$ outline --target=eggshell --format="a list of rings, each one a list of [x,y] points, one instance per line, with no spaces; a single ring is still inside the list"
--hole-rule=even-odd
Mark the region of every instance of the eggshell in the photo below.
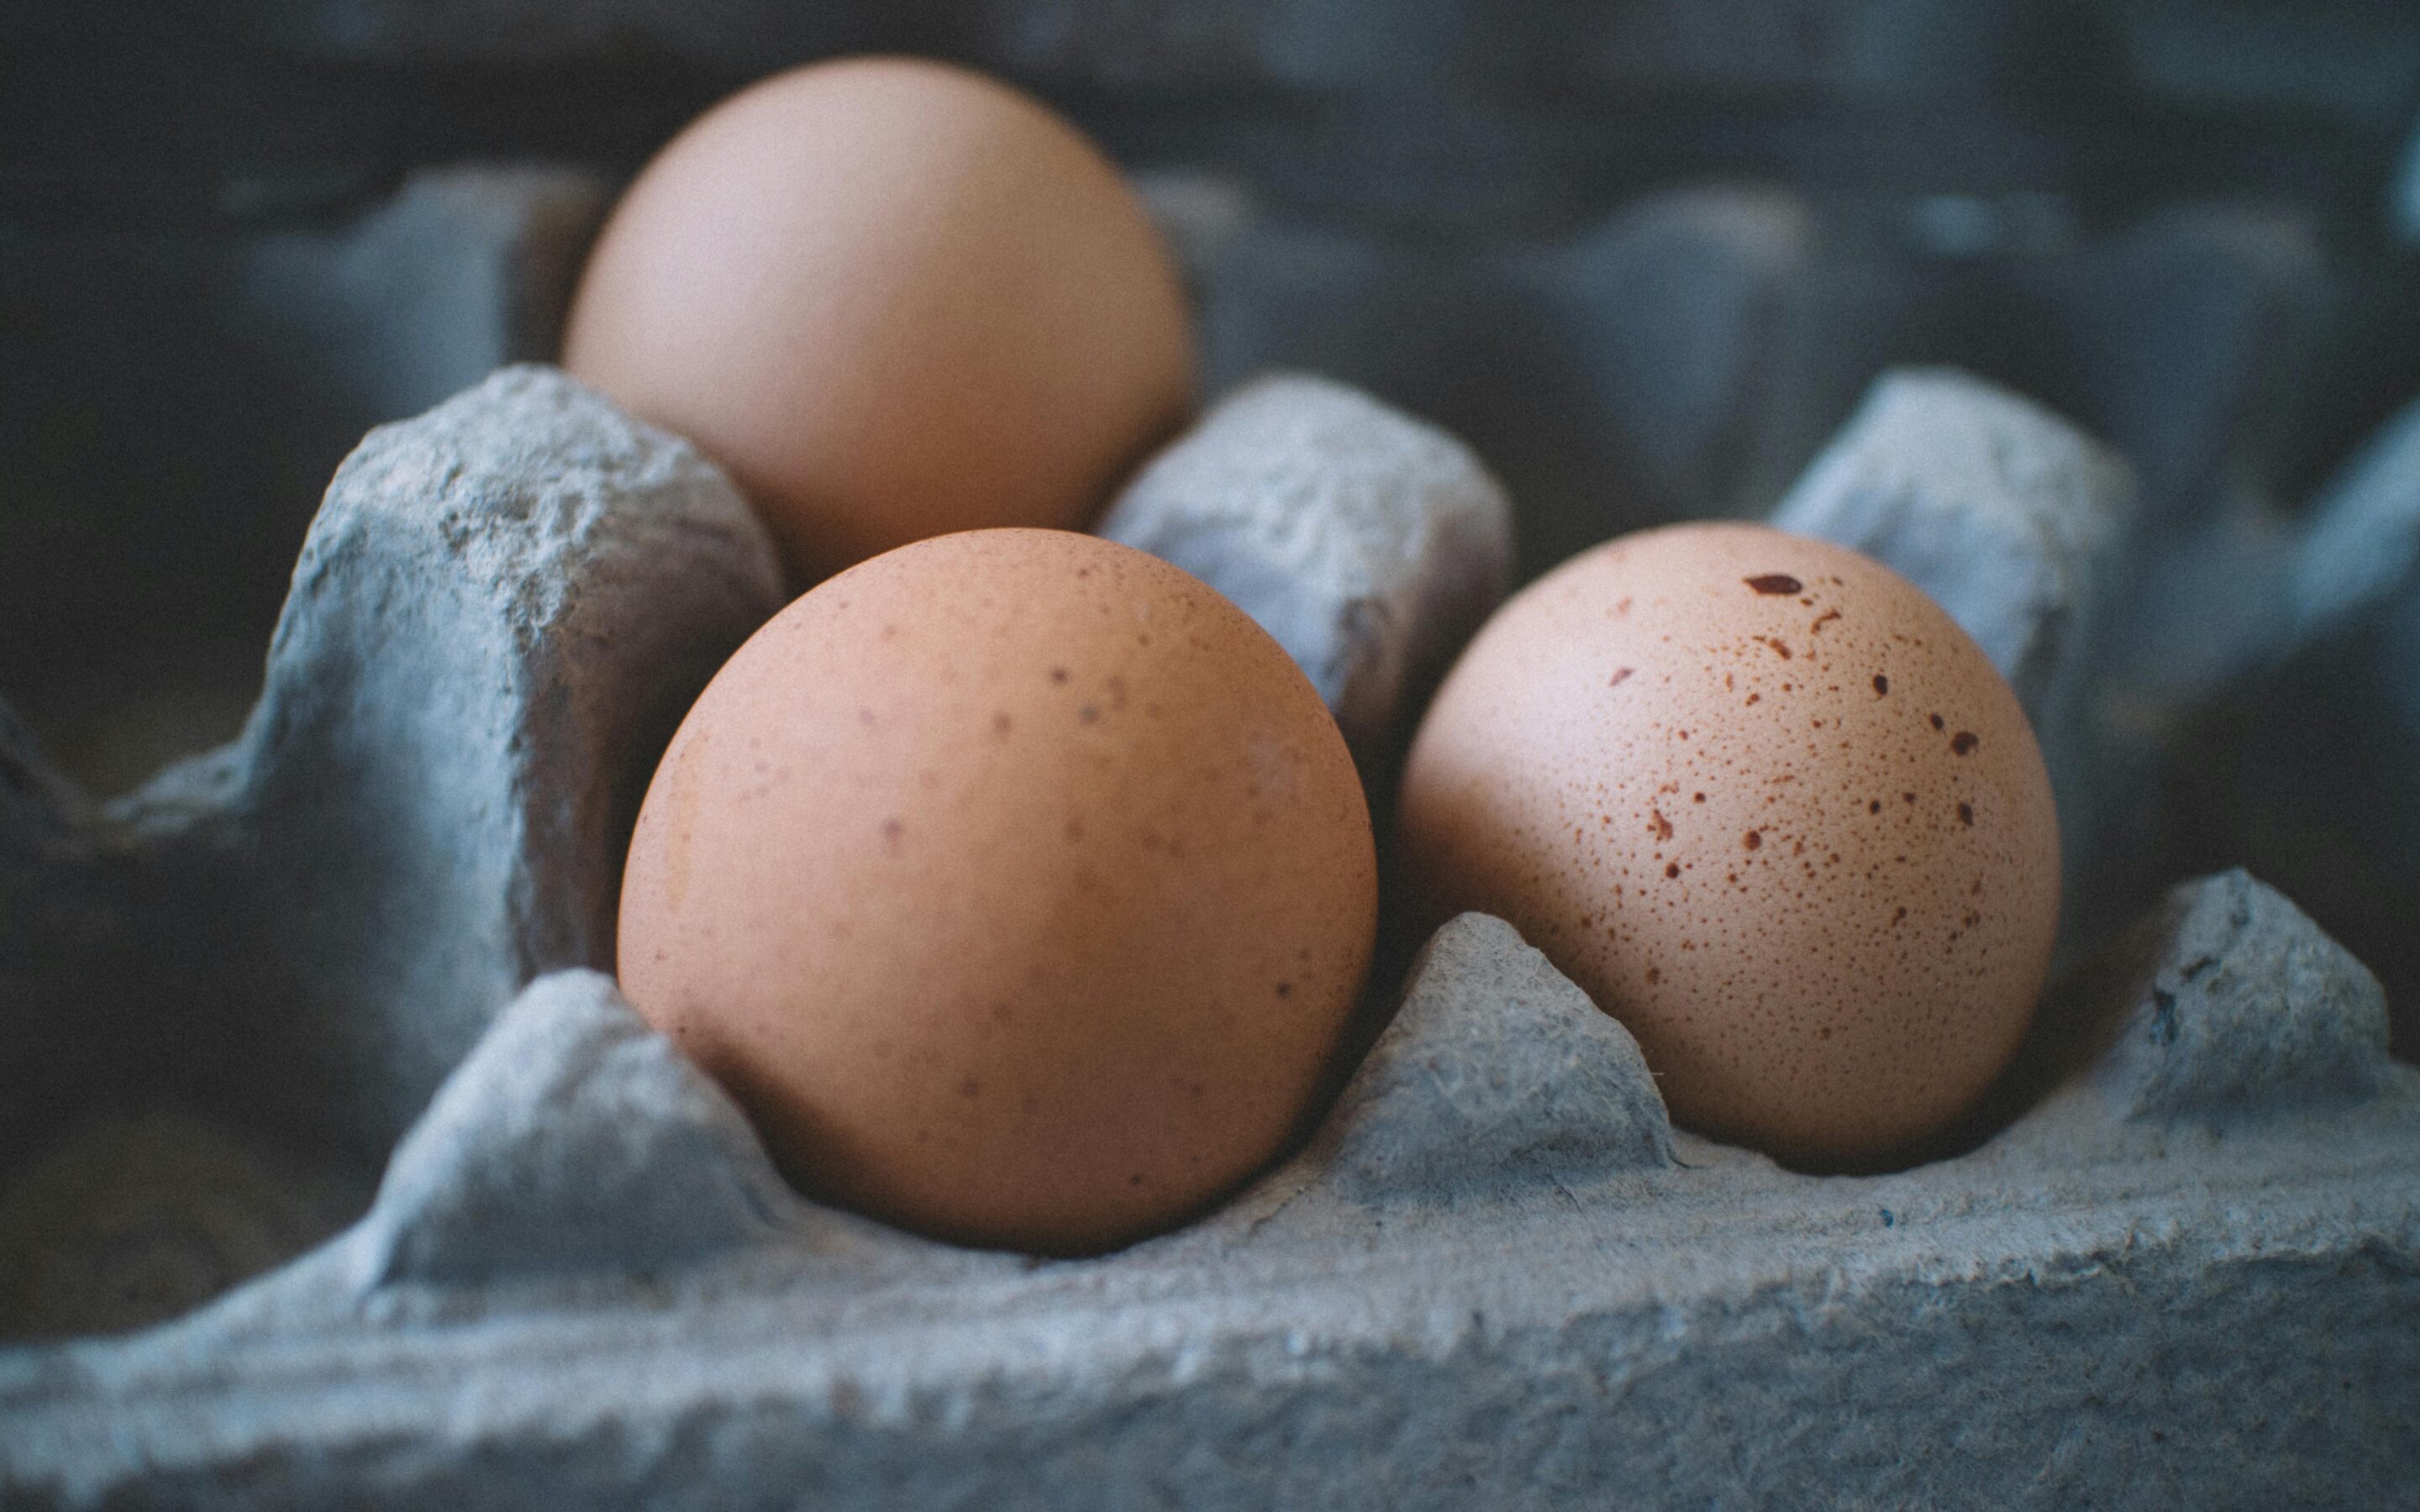
[[[2012,693],[1977,645],[1925,594],[1875,562],[1838,547],[1748,525],[1703,523],[1641,532],[1576,557],[1510,601],[1481,631],[1443,687],[1416,738],[1401,796],[1404,841],[1418,890],[1436,912],[1471,908],[1503,916],[1637,1036],[1675,1119],[1699,1130],[1817,1165],[1870,1163],[1938,1129],[1976,1100],[2023,1036],[2046,973],[2058,909],[2058,847],[2052,795],[2035,739]]]
[[[621,200],[592,254],[567,323],[565,365],[638,414],[692,439],[728,469],[768,522],[800,584],[906,542],[954,530],[1002,525],[1083,527],[1141,455],[1183,421],[1192,402],[1192,333],[1173,259],[1139,201],[1112,165],[1063,119],[1021,92],[960,68],[901,57],[816,63],[758,83],[706,113],[660,152]]]
[[[643,807],[625,879],[618,948],[623,985],[635,1006],[738,1096],[786,1170],[808,1191],[945,1238],[1046,1252],[1094,1251],[1165,1227],[1236,1183],[1277,1151],[1302,1114],[1363,980],[1375,932],[1376,870],[1368,810],[1343,738],[1308,681],[1267,633],[1200,580],[1128,547],[1063,532],[987,531],[939,537],[875,558],[807,594],[772,621],[719,672],[673,741]]]

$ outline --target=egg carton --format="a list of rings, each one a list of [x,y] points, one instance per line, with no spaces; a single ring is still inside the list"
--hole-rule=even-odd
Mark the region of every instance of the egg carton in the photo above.
[[[52,1505],[558,1504],[921,1506],[2067,1505],[2109,1498],[2194,1506],[2408,1505],[2420,1472],[2420,1073],[2390,1060],[2377,981],[2285,899],[2240,872],[2199,879],[2066,980],[1993,1101],[1939,1160],[1885,1176],[1810,1176],[1673,1128],[1634,1041],[1501,921],[1465,915],[1423,945],[1342,1090],[1286,1160],[1193,1224],[1108,1257],[1052,1260],[949,1247],[799,1198],[733,1103],[634,1016],[605,975],[621,846],[657,753],[705,680],[782,596],[765,535],[715,468],[552,370],[522,366],[365,441],[336,475],[302,556],[259,705],[239,740],[95,812],[0,720],[0,1110],[13,1146],[50,1145],[0,1201],[0,1292],[20,1342],[0,1353],[0,1503]],[[1453,439],[1335,383],[1280,376],[1235,393],[1138,475],[1103,525],[1225,588],[1278,633],[1334,707],[1374,785],[1434,675],[1504,588],[1510,529],[1502,493]],[[2053,752],[2093,748],[2091,704],[2073,698],[2131,497],[2127,473],[2046,410],[1951,373],[1895,374],[1796,489],[1782,517],[1914,570],[2015,678]],[[148,1114],[94,1112],[132,1082],[157,1092]]]

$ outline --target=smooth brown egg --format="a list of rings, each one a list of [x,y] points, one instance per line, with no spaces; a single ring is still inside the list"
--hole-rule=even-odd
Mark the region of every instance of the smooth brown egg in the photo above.
[[[943,1238],[1045,1252],[1097,1251],[1163,1227],[1235,1184],[1276,1153],[1304,1112],[1366,973],[1375,931],[1375,862],[1368,810],[1342,736],[1310,683],[1266,632],[1201,581],[1140,551],[1080,534],[1005,529],[940,536],[866,562],[805,594],[762,629],[717,675],[676,734],[648,793],[630,850],[620,912],[619,971],[631,1002],[737,1095],[790,1176],[808,1191]]]
[[[1854,1165],[1900,1151],[1965,1110],[2007,1061],[2027,1026],[2048,965],[2058,904],[2058,847],[2052,795],[2034,736],[2011,691],[1979,648],[1921,591],[1873,561],[1838,547],[1748,525],[1706,523],[1636,533],[1577,557],[1511,600],[1485,626],[1444,685],[1417,736],[1401,796],[1404,841],[1418,889],[1435,910],[1479,909],[1504,917],[1637,1036],[1677,1120],[1799,1163]]]
[[[1020,91],[956,67],[903,58],[858,58],[810,65],[754,85],[708,112],[662,150],[621,200],[593,252],[568,319],[564,365],[639,415],[690,438],[725,466],[765,517],[801,585],[912,539],[985,526],[1084,527],[1140,457],[1187,417],[1193,394],[1190,319],[1170,251],[1115,166],[1064,120]]]

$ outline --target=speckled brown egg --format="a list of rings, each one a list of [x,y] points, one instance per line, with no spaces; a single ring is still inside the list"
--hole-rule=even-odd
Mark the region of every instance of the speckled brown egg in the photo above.
[[[2058,848],[2052,794],[2035,739],[2012,692],[1979,648],[1924,593],[1875,562],[1841,548],[1744,524],[1695,524],[1632,534],[1575,558],[1503,606],[1453,670],[1419,729],[1401,795],[1404,841],[1417,892],[1436,911],[1478,909],[1504,917],[1637,1036],[1678,1121],[1798,1163],[1840,1167],[1883,1160],[1954,1119],[2003,1067],[2027,1026],[2048,966],[2058,903]]]
[[[964,69],[926,60],[877,56],[818,62],[752,85],[692,123],[643,171],[614,211],[588,262],[567,322],[565,366],[642,416],[690,438],[728,469],[765,518],[800,585],[915,538],[981,526],[1085,526],[1133,464],[1186,418],[1193,394],[1191,321],[1171,252],[1116,167],[1067,121],[1025,93]]]
[[[1375,859],[1364,795],[1341,733],[1310,683],[1266,632],[1200,580],[1140,551],[1077,533],[1000,529],[939,537],[872,559],[807,594],[761,629],[716,676],[671,744],[639,817],[624,884],[618,948],[622,984],[636,1008],[736,1094],[787,1172],[807,1191],[943,1238],[1044,1252],[1096,1251],[1162,1228],[1235,1184],[1276,1152],[1303,1113],[1367,971],[1375,924]]]

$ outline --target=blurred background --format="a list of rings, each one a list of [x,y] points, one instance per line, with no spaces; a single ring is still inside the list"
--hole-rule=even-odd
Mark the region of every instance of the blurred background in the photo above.
[[[2281,601],[2305,517],[2358,447],[2420,391],[2420,7],[2379,0],[227,0],[145,6],[18,0],[0,12],[0,691],[94,794],[123,793],[165,760],[227,739],[248,709],[296,548],[329,474],[367,426],[420,411],[508,360],[550,358],[585,245],[624,178],[692,115],[749,79],[814,57],[874,49],[950,56],[1008,76],[1068,111],[1133,172],[1179,248],[1200,304],[1208,391],[1268,367],[1310,368],[1357,383],[1468,439],[1509,486],[1520,515],[1525,576],[1617,532],[1672,518],[1765,512],[1887,366],[1951,363],[2049,404],[2126,454],[2141,485],[2140,566],[2105,676],[2102,716],[2128,751],[2082,911],[2116,921],[2163,883],[2239,862],[2285,890],[2381,972],[2398,1005],[2420,1001],[2420,625],[2384,595],[2319,637],[2294,634]],[[2402,1010],[2397,1050],[2420,1052],[2420,1021]]]

